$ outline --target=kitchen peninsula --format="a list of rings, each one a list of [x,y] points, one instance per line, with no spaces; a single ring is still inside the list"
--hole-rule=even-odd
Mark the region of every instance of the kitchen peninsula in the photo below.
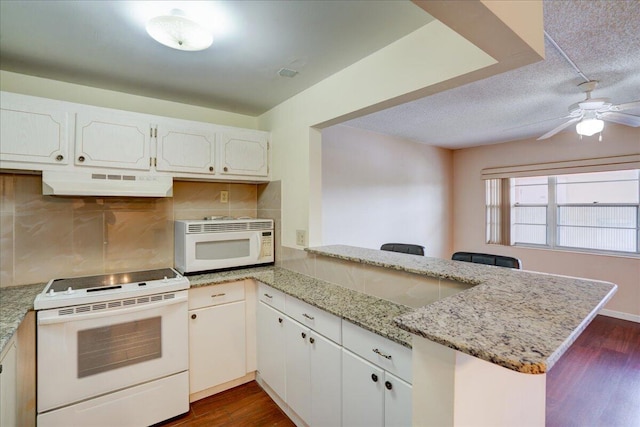
[[[434,425],[544,425],[546,373],[567,349],[616,290],[616,286],[610,283],[565,277],[346,246],[326,246],[306,250],[317,257],[330,258],[423,277],[460,282],[467,285],[458,292],[417,309],[278,267],[265,267],[189,276],[192,288],[253,279],[406,347],[413,348],[413,425]],[[33,297],[43,285],[3,289],[1,325],[2,348],[12,336],[25,313],[32,308]],[[396,284],[385,275],[385,286],[392,287]]]
[[[398,327],[414,334],[413,339],[413,421],[415,425],[544,425],[546,373],[570,346],[615,292],[618,287],[611,283],[490,266],[339,245],[307,249],[312,254],[471,284],[471,288],[395,318]]]

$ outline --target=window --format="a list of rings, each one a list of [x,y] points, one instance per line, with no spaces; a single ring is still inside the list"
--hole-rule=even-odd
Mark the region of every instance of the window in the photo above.
[[[600,252],[619,252],[631,254],[640,254],[640,169],[598,172],[532,177],[519,177],[510,179],[510,190],[508,203],[502,191],[501,210],[503,219],[510,214],[510,239],[494,239],[493,243],[497,243],[555,248],[579,249]],[[489,195],[490,182],[504,181],[504,179],[487,179],[487,212],[492,204],[497,202]],[[487,235],[496,234],[495,227],[491,230],[491,222],[487,221]]]

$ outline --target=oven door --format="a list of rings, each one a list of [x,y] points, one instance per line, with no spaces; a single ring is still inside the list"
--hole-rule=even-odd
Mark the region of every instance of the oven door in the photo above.
[[[40,311],[38,312],[37,349],[37,406],[40,413],[113,391],[188,370],[188,349],[187,290],[176,292]]]
[[[261,233],[257,231],[246,231],[242,232],[187,234],[185,248],[186,272],[192,272],[228,268],[255,264],[260,262],[261,244]]]

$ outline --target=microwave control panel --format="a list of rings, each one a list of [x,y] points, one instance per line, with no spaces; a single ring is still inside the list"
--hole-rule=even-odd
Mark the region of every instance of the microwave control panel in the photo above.
[[[273,247],[273,233],[270,231],[266,232],[262,232],[261,243],[262,241],[260,258],[270,257],[274,254],[272,253]]]

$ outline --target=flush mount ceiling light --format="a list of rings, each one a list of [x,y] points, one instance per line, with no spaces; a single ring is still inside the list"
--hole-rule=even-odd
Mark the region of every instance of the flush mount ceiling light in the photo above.
[[[187,51],[196,51],[203,50],[211,46],[213,39],[212,35],[202,26],[196,22],[189,19],[184,16],[184,12],[178,9],[173,9],[169,15],[157,16],[149,20],[146,26],[146,30],[151,37],[160,43],[164,45],[175,49]]]

